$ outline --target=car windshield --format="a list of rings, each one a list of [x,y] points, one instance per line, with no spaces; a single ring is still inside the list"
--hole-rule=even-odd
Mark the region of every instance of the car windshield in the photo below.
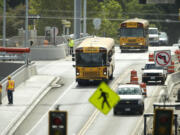
[[[120,95],[140,95],[141,93],[141,92],[140,88],[134,87],[121,87],[123,88],[118,88],[117,90],[117,94]]]
[[[149,29],[149,34],[158,34],[158,33],[157,29]]]
[[[77,53],[76,56],[76,65],[79,66],[86,67],[90,67],[105,66],[106,64],[106,53],[104,52],[102,53]]]
[[[145,69],[162,69],[164,68],[160,66],[156,66],[155,64],[146,64],[145,67]]]
[[[123,37],[143,37],[144,36],[144,32],[142,28],[137,28],[139,29],[135,28],[123,28],[121,29],[120,30],[120,36]]]
[[[166,38],[167,37],[166,33],[160,33],[159,37],[160,35],[160,38]]]

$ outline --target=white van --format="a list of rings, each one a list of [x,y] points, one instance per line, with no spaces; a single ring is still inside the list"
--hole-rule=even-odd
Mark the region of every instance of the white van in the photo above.
[[[159,33],[158,28],[152,27],[151,26],[148,30],[149,38],[149,44],[152,45],[159,45]]]

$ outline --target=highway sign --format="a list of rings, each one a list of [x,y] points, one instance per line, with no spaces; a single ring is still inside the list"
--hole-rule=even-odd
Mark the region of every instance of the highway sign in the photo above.
[[[117,104],[120,99],[120,96],[119,98],[118,94],[115,93],[106,83],[102,82],[98,87],[97,89],[89,99],[90,104],[91,103],[104,114],[108,114],[109,111]]]
[[[175,2],[175,0],[147,0],[147,4],[174,4]]]
[[[156,66],[167,66],[171,65],[171,51],[169,50],[162,50],[158,51],[154,51],[154,58]]]
[[[93,21],[94,28],[97,30],[100,29],[101,21],[101,19],[99,18],[94,18]]]
[[[28,18],[31,19],[40,19],[40,15],[29,15]]]

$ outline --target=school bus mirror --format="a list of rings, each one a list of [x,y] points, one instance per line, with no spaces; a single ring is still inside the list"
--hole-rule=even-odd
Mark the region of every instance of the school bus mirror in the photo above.
[[[140,68],[143,70],[144,70],[144,68]]]
[[[113,61],[112,60],[111,56],[109,59],[109,62]]]
[[[74,67],[75,67],[75,65],[71,65]]]
[[[76,58],[72,57],[72,61],[75,61],[75,59]]]
[[[106,66],[110,66],[110,63],[107,63]]]

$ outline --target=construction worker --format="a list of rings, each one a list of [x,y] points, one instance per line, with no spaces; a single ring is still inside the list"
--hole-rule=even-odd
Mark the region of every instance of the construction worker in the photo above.
[[[7,104],[13,104],[13,94],[15,86],[15,83],[13,79],[12,81],[10,76],[8,76],[8,80],[6,88],[7,92],[8,98],[9,103]]]
[[[74,54],[73,53],[74,41],[72,38],[70,38],[68,44],[70,48],[70,55]]]
[[[2,85],[0,83],[0,104],[2,104]]]

